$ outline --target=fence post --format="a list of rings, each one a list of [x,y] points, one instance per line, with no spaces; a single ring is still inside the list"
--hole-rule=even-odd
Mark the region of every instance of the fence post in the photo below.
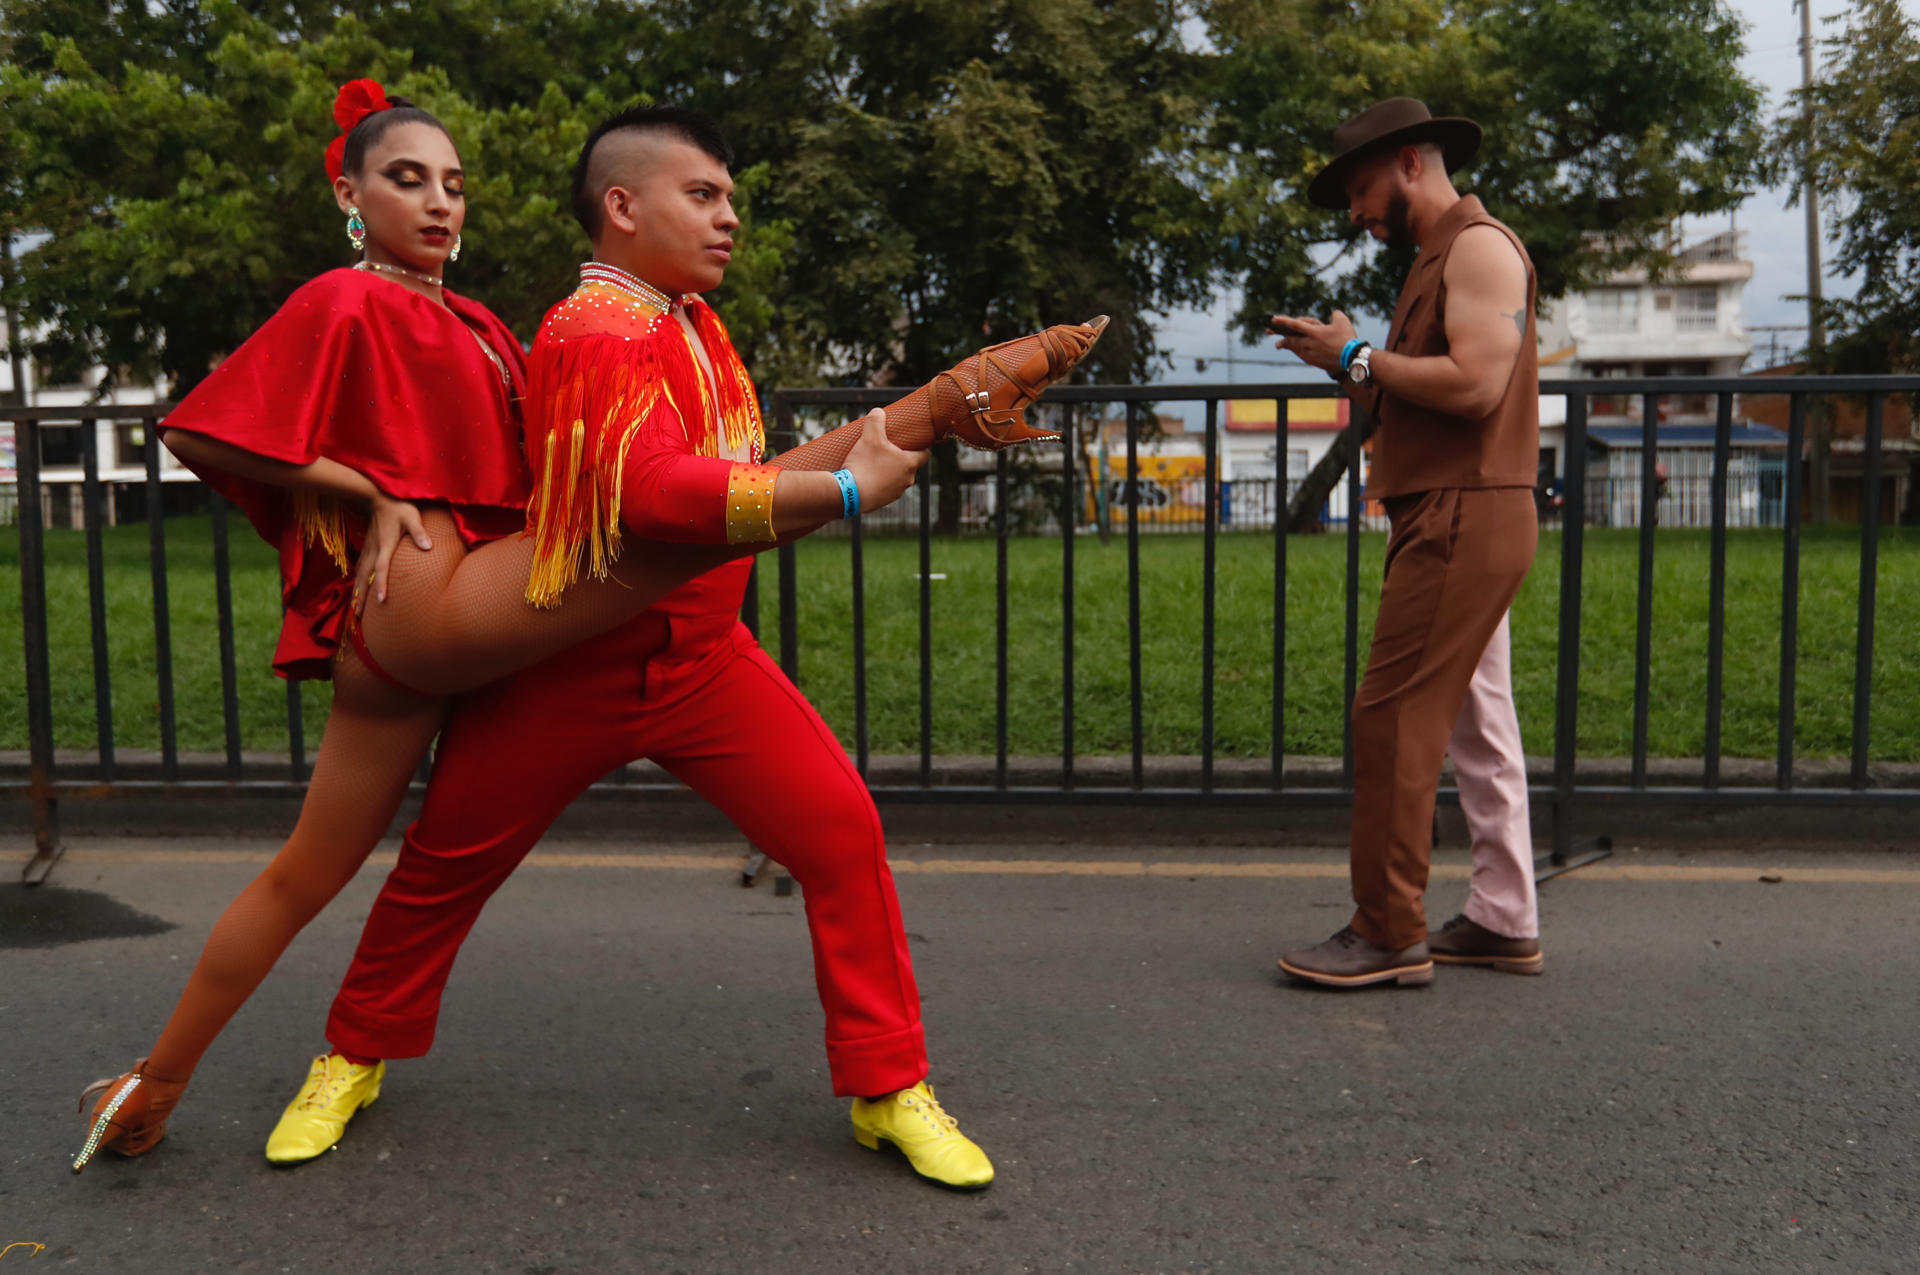
[[[1797,647],[1801,502],[1803,497],[1802,460],[1807,410],[1807,394],[1795,393],[1790,400],[1790,410],[1784,504],[1780,667],[1779,672],[1779,705],[1775,786],[1782,793],[1793,787],[1797,682]]]
[[[231,781],[242,779],[242,747],[238,697],[227,502],[216,490],[210,496],[218,625],[218,641],[227,773]]]
[[[1138,791],[1144,787],[1143,653],[1139,540],[1139,404],[1129,399],[1126,404],[1127,423],[1125,500],[1127,517],[1127,557],[1131,767],[1131,789]]]
[[[1009,728],[1009,657],[1010,589],[1008,500],[1009,456],[1003,449],[995,454],[996,625],[995,698],[996,705],[995,788],[1003,791],[1008,785]]]
[[[1658,394],[1651,392],[1643,394],[1638,543],[1639,551],[1636,614],[1635,682],[1630,786],[1637,790],[1646,788],[1649,727],[1655,540],[1658,518]]]
[[[88,576],[89,617],[95,691],[96,748],[101,782],[114,781],[117,767],[114,732],[107,623],[103,528],[106,517],[100,478],[96,426],[92,420],[83,422],[83,500]]]
[[[1201,726],[1201,790],[1210,794],[1214,787],[1215,672],[1218,506],[1221,488],[1219,479],[1218,432],[1219,399],[1209,397],[1205,412],[1202,611]]]
[[[36,852],[21,874],[24,884],[37,885],[44,880],[62,853],[57,803],[53,787],[55,776],[45,572],[45,547],[39,461],[39,426],[34,420],[16,422],[16,471],[22,599],[22,620],[27,689],[30,756],[30,798]]]
[[[1071,790],[1075,784],[1075,721],[1074,600],[1075,534],[1077,522],[1075,451],[1077,444],[1077,423],[1071,407],[1063,407],[1061,439],[1062,457],[1062,501],[1059,515],[1062,540],[1062,751],[1061,784],[1063,790]]]
[[[780,612],[780,664],[788,679],[797,685],[799,681],[798,656],[796,559],[794,545],[787,543],[776,550]],[[798,443],[792,402],[784,397],[776,396],[774,404],[776,424],[775,436],[776,452],[792,448]]]
[[[1285,709],[1285,675],[1288,529],[1286,511],[1290,502],[1287,479],[1289,400],[1281,396],[1275,400],[1276,426],[1276,477],[1269,501],[1274,539],[1272,635],[1272,677],[1270,787],[1276,794],[1284,788]]]
[[[1882,442],[1885,393],[1871,393],[1867,407],[1860,522],[1862,539],[1859,574],[1852,743],[1851,786],[1862,790],[1870,784],[1869,759],[1877,578],[1877,554],[1880,529],[1880,485],[1883,465]]]
[[[1576,863],[1572,858],[1579,693],[1580,647],[1588,457],[1587,428],[1588,399],[1583,395],[1570,395],[1567,400],[1561,539],[1561,561],[1552,844],[1547,871],[1536,862],[1536,879],[1542,879],[1604,856],[1605,852],[1590,854]]]
[[[1711,483],[1711,507],[1708,664],[1703,786],[1712,791],[1720,786],[1724,672],[1725,598],[1727,567],[1727,496],[1733,404],[1733,395],[1725,392],[1718,397]]]
[[[915,479],[919,498],[918,545],[919,578],[918,583],[919,666],[918,670],[919,716],[919,768],[920,784],[923,788],[932,786],[932,687],[931,648],[932,636],[931,605],[931,560],[932,506],[936,496],[931,474],[932,460],[919,469]]]
[[[161,473],[161,454],[158,429],[150,424],[145,429],[143,446],[146,481],[147,514],[155,639],[156,681],[163,778],[171,782],[179,778],[167,565],[163,513],[164,503]]]

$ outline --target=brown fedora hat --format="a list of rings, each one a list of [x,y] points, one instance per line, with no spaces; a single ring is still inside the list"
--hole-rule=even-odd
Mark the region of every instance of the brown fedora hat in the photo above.
[[[1343,209],[1349,205],[1343,182],[1354,162],[1389,149],[1429,142],[1440,145],[1449,172],[1463,166],[1477,152],[1483,132],[1478,124],[1461,117],[1433,117],[1425,104],[1415,99],[1401,97],[1379,101],[1333,130],[1334,157],[1314,178],[1306,191],[1309,201],[1324,208]]]

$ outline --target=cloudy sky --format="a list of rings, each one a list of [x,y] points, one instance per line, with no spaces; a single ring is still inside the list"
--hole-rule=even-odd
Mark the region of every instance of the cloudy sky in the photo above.
[[[1786,298],[1806,292],[1805,215],[1797,205],[1789,207],[1784,189],[1757,192],[1734,215],[1734,222],[1745,232],[1756,272],[1745,294],[1745,316],[1750,327],[1805,323],[1804,305]],[[1268,346],[1240,346],[1227,335],[1227,319],[1238,298],[1224,298],[1208,312],[1181,311],[1170,315],[1161,327],[1162,345],[1178,356],[1173,369],[1158,377],[1162,384],[1295,379],[1301,372],[1296,361]],[[1741,66],[1767,92],[1766,116],[1770,119],[1800,80],[1799,15],[1791,0],[1728,0],[1748,23],[1747,51]],[[1821,18],[1842,12],[1845,0],[1812,0],[1816,42],[1822,34]],[[1728,228],[1728,217],[1690,221],[1683,229],[1690,239]],[[1245,364],[1229,367],[1224,361],[1231,345],[1235,358],[1263,359],[1292,367]],[[1826,287],[1830,295],[1851,291],[1845,279],[1829,277]],[[1384,336],[1385,323],[1377,321],[1362,333],[1380,341]],[[1753,336],[1762,353],[1771,334],[1757,331]],[[1196,356],[1209,359],[1206,373],[1193,370]],[[1905,0],[1908,13],[1920,14],[1920,0]],[[1782,343],[1799,339],[1799,333],[1778,333]]]

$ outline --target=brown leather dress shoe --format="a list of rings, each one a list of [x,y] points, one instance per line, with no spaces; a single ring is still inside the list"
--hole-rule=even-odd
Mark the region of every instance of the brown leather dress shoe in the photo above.
[[[1278,959],[1279,968],[1290,975],[1330,987],[1350,988],[1391,981],[1403,986],[1425,985],[1433,980],[1433,964],[1424,941],[1397,952],[1374,947],[1348,926],[1318,946],[1287,953]]]
[[[1457,915],[1446,923],[1438,933],[1430,933],[1428,943],[1433,961],[1440,963],[1490,966],[1501,972],[1536,975],[1543,972],[1543,956],[1538,939],[1505,937],[1482,926],[1463,915]]]

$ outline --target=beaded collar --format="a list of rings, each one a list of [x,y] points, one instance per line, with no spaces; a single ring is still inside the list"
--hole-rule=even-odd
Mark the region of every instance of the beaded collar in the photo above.
[[[636,296],[663,313],[670,310],[676,302],[662,291],[621,268],[597,261],[583,263],[580,270],[582,283],[597,283],[614,287]],[[688,299],[682,296],[680,304]]]

